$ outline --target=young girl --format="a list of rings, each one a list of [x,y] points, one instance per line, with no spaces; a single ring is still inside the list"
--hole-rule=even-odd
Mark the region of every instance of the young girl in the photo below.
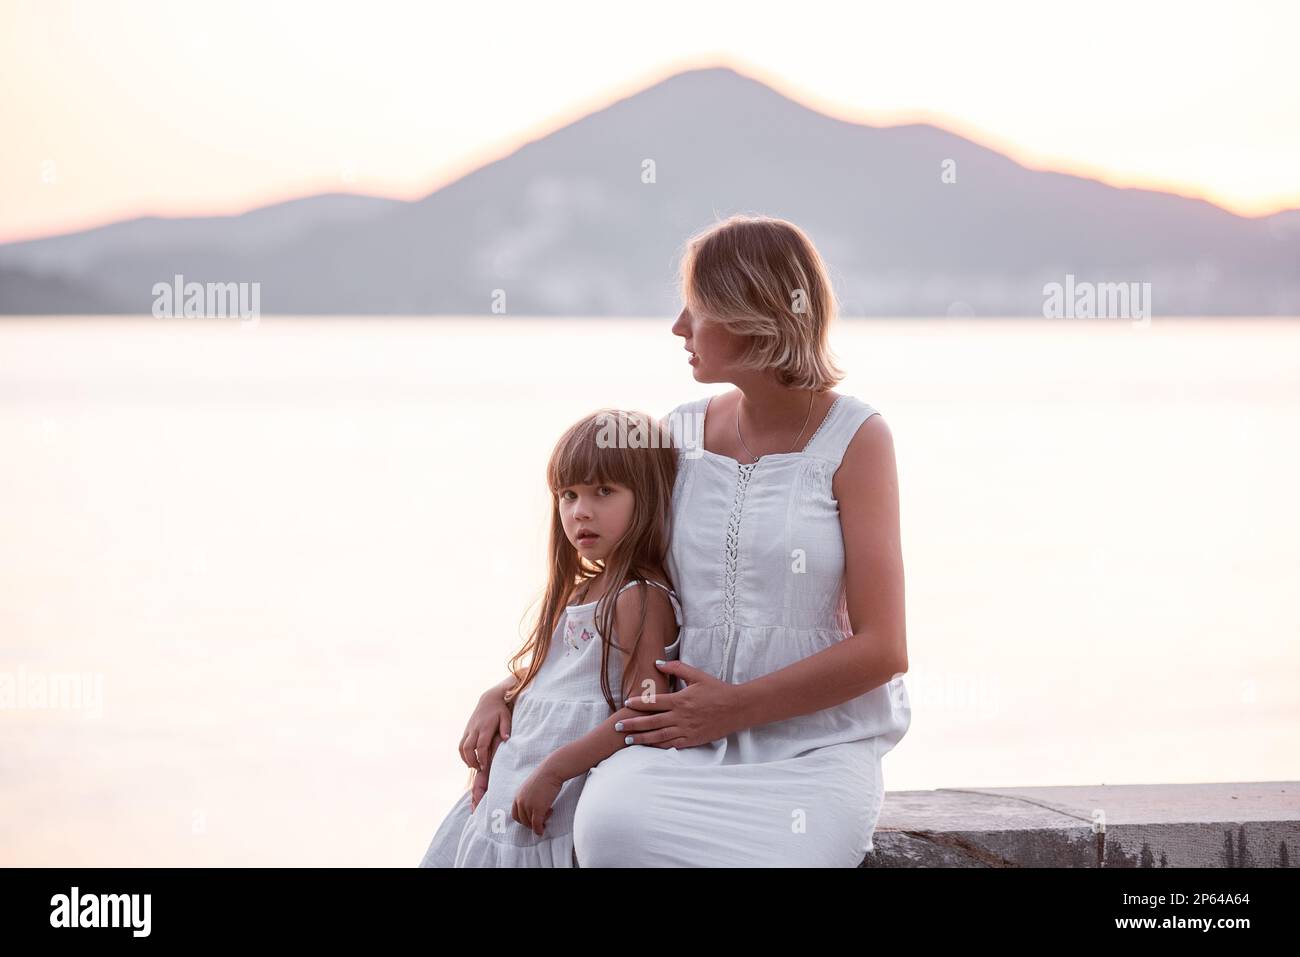
[[[674,685],[655,667],[655,659],[676,659],[681,612],[665,569],[677,455],[667,429],[645,413],[602,409],[572,425],[557,443],[547,467],[547,479],[554,496],[549,546],[549,578],[539,619],[527,642],[509,661],[511,676],[485,694],[466,730],[460,754],[478,774],[438,828],[420,867],[576,867],[573,847],[573,814],[588,770],[633,740],[614,725],[641,712],[622,706],[633,695],[670,693]],[[490,745],[499,727],[504,732],[494,752]]]

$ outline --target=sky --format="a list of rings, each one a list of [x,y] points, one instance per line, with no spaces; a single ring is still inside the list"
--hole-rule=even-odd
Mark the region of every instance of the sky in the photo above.
[[[535,138],[684,69],[728,65],[823,113],[876,126],[928,121],[1002,152],[1027,166],[1200,197],[1246,216],[1300,207],[1300,60],[1292,46],[1300,30],[1300,4],[1279,2],[862,3],[824,2],[629,2],[473,3],[103,0],[0,0],[0,226],[0,242],[66,232],[140,215],[219,215],[322,192],[357,192],[415,200]]]

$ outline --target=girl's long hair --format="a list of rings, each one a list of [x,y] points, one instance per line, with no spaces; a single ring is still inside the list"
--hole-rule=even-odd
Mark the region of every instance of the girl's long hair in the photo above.
[[[631,694],[625,674],[617,705],[610,691],[609,662],[611,647],[624,648],[624,641],[614,641],[613,621],[617,593],[630,581],[659,577],[672,589],[665,564],[671,533],[671,505],[678,464],[669,428],[646,413],[603,408],[574,423],[558,441],[547,464],[546,479],[552,495],[548,580],[540,610],[526,643],[509,659],[509,669],[518,679],[504,699],[512,703],[536,676],[548,653],[562,614],[577,590],[604,571],[606,589],[596,608],[596,626],[601,638],[601,688],[613,714]],[[605,559],[594,563],[584,558],[565,535],[559,508],[559,492],[573,485],[609,483],[625,486],[633,492],[634,505],[629,528]],[[631,654],[641,640],[644,627],[648,588],[642,588],[638,628],[626,646]]]

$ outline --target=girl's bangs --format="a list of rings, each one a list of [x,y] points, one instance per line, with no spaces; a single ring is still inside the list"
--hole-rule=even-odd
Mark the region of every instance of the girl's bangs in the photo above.
[[[617,484],[631,487],[631,477],[626,458],[626,450],[616,447],[601,447],[597,441],[598,432],[594,427],[583,430],[557,451],[550,472],[551,490],[556,493],[565,488],[578,485]]]

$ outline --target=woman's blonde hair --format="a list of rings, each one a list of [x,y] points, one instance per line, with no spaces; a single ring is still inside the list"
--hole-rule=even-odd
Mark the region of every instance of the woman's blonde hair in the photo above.
[[[508,661],[517,683],[504,695],[507,702],[513,702],[539,671],[551,646],[553,636],[570,598],[603,570],[606,588],[595,610],[596,628],[601,637],[601,687],[612,714],[635,689],[628,687],[625,673],[617,703],[610,690],[608,662],[611,646],[634,652],[644,630],[649,587],[640,587],[639,620],[635,634],[615,637],[613,626],[616,595],[629,581],[655,579],[673,588],[666,564],[670,533],[672,497],[678,466],[678,454],[667,426],[646,413],[603,408],[574,423],[559,439],[547,464],[546,479],[552,495],[548,580],[540,612],[525,644]],[[576,484],[620,484],[633,492],[634,502],[629,528],[605,559],[593,563],[581,555],[565,534],[559,508],[559,492]]]
[[[828,328],[839,309],[826,266],[811,240],[800,228],[783,219],[761,216],[734,215],[690,237],[679,267],[685,305],[706,321],[714,321],[737,335],[748,337],[751,344],[740,362],[745,369],[775,371],[780,384],[793,388],[826,391],[840,382],[845,374],[835,365],[828,342]]]

